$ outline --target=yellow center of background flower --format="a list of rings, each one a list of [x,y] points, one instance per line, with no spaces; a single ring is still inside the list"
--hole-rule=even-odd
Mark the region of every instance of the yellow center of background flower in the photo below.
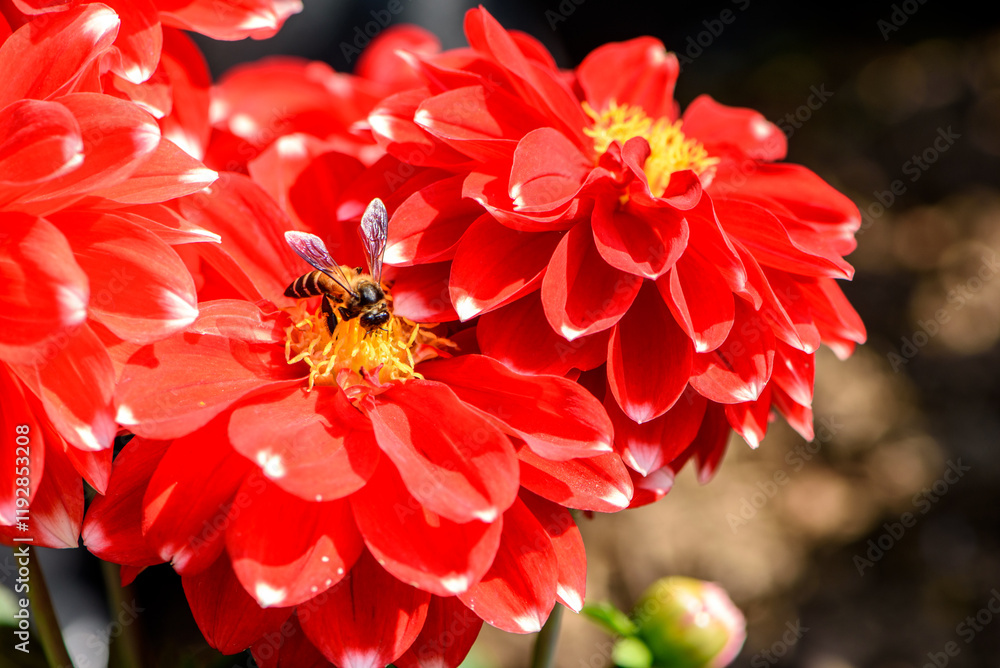
[[[682,120],[672,122],[663,118],[653,120],[639,107],[618,104],[612,101],[607,109],[598,113],[585,101],[582,106],[586,114],[594,121],[592,127],[584,129],[584,133],[593,138],[595,150],[600,157],[614,140],[624,145],[627,140],[636,137],[644,137],[650,146],[650,154],[643,168],[653,195],[660,196],[666,191],[672,172],[690,169],[700,176],[706,173],[710,176],[720,159],[711,156],[697,140],[687,138],[681,130]]]
[[[426,328],[434,325],[419,325],[401,317],[392,316],[382,328],[367,332],[357,317],[346,321],[340,317],[332,333],[328,330],[326,314],[318,306],[314,312],[307,309],[304,300],[295,306],[286,310],[294,323],[286,328],[285,356],[289,365],[304,361],[309,367],[308,386],[310,390],[317,385],[340,385],[352,399],[359,395],[358,389],[362,390],[393,382],[424,377],[415,370],[418,363],[438,356],[441,349],[455,346],[450,340],[435,335]]]

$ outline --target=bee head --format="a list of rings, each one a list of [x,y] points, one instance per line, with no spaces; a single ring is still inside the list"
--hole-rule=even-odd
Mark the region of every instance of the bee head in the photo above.
[[[369,332],[383,326],[390,319],[390,315],[384,304],[379,307],[370,311],[363,313],[359,318],[360,324]]]
[[[358,289],[359,302],[361,306],[366,306],[375,304],[385,298],[384,293],[378,285],[372,282],[365,282],[360,285]]]

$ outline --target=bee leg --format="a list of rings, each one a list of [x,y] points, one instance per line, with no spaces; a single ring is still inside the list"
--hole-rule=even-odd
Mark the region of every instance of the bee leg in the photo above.
[[[329,332],[332,334],[338,322],[336,314],[334,310],[332,301],[328,296],[324,296],[322,302],[321,310],[326,315],[326,322]]]
[[[342,318],[346,321],[351,319],[351,315],[346,307],[341,307],[338,309]]]

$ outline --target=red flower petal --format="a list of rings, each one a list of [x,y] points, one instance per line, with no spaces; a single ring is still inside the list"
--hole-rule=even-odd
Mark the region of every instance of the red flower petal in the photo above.
[[[163,136],[171,140],[194,158],[201,160],[204,156],[210,135],[209,112],[209,92],[211,80],[207,65],[197,45],[182,31],[166,27],[163,31],[163,49],[158,70],[169,80],[172,103],[169,115],[160,120]]]
[[[612,425],[600,403],[576,383],[560,377],[522,375],[512,371],[496,361],[482,355],[465,355],[447,360],[433,360],[419,366],[426,379],[439,381],[450,387],[462,401],[494,417],[503,428],[521,439],[540,456],[553,460],[565,460],[596,455],[612,451]]]
[[[620,271],[606,263],[595,246],[589,225],[581,222],[565,234],[556,248],[542,282],[541,294],[546,316],[555,331],[571,341],[583,335],[602,331],[611,327],[625,314],[638,294],[643,281],[640,277]]]
[[[779,341],[777,344],[775,361],[771,378],[792,400],[799,404],[806,406],[812,403],[815,368],[813,354],[805,353]]]
[[[30,435],[30,448],[47,448],[43,470],[30,469],[27,476],[29,487],[34,487],[29,516],[17,516],[27,522],[29,528],[27,532],[19,530],[14,526],[0,526],[0,540],[7,544],[13,544],[13,539],[31,537],[33,545],[56,548],[74,548],[78,546],[84,508],[84,492],[81,478],[61,449],[60,439],[48,429],[44,428]],[[11,428],[9,438],[13,441],[16,432]],[[12,476],[11,482],[18,480]],[[13,458],[7,461],[15,463]]]
[[[408,90],[423,84],[423,80],[413,68],[408,65],[401,52],[408,56],[412,54],[431,55],[440,52],[440,42],[434,34],[425,29],[415,25],[400,24],[390,26],[377,35],[363,51],[354,70],[356,76],[362,79],[379,82],[395,90]]]
[[[629,417],[640,424],[662,415],[673,406],[684,390],[692,369],[693,349],[691,341],[676,323],[653,283],[646,283],[632,306],[613,330],[609,341],[607,374],[610,389],[618,403]]]
[[[403,161],[411,160],[427,167],[440,167],[459,166],[471,164],[470,158],[428,132],[415,123],[413,119],[418,108],[432,94],[425,88],[417,88],[392,95],[378,103],[367,117],[373,135],[378,145],[391,155]]]
[[[170,561],[176,571],[182,575],[196,573],[210,566],[223,549],[225,529],[250,501],[249,495],[245,498],[234,497],[245,477],[253,469],[251,464],[232,450],[226,440],[224,420],[219,420],[196,434],[175,440],[158,464],[144,493],[142,529],[149,545],[165,561]],[[190,464],[194,461],[199,462],[196,468]]]
[[[771,389],[773,406],[784,416],[789,425],[807,441],[812,441],[815,437],[813,422],[813,414],[810,406],[797,403],[778,385],[773,385]]]
[[[672,408],[658,418],[638,425],[623,413],[609,392],[605,398],[605,407],[614,425],[616,449],[622,453],[622,458],[628,466],[645,476],[669,464],[689,446],[698,433],[706,408],[706,400],[699,394],[688,389]]]
[[[374,397],[366,409],[371,418],[376,437],[382,450],[396,465],[409,491],[429,510],[458,523],[476,519],[490,523],[513,502],[518,488],[516,456],[509,441],[491,422],[468,407],[445,385],[430,381],[412,380]]]
[[[772,269],[765,271],[742,245],[737,245],[748,273],[748,282],[743,295],[760,302],[759,313],[754,323],[755,327],[769,326],[777,338],[807,353],[812,353],[819,347],[821,340],[819,331],[813,320],[812,312],[806,300],[802,298],[799,286],[805,279]]]
[[[463,592],[480,580],[490,567],[499,543],[502,523],[499,519],[489,524],[474,520],[460,524],[451,521],[423,507],[419,501],[409,493],[393,464],[384,458],[375,475],[364,488],[351,497],[351,505],[359,528],[369,549],[382,566],[400,580],[425,591],[442,596],[449,596]]]
[[[448,280],[452,264],[443,262],[395,269],[393,273],[392,298],[393,296],[392,310],[395,315],[407,318],[416,322],[448,322],[460,319],[451,303]]]
[[[114,368],[105,346],[86,324],[62,338],[57,339],[52,346],[52,355],[36,366],[10,365],[41,400],[47,415],[60,435],[73,445],[86,450],[95,451],[111,447],[117,428],[113,415],[112,402],[115,380]]]
[[[481,316],[476,327],[477,339],[483,354],[493,358],[519,373],[564,375],[574,368],[588,370],[603,364],[607,358],[607,343],[610,334],[608,330],[568,341],[554,332],[545,316],[538,291]]]
[[[557,585],[557,599],[575,612],[580,612],[584,604],[586,588],[586,556],[582,536],[570,512],[562,506],[551,502],[526,491],[522,491],[520,497],[531,511],[549,537],[556,555],[558,576]]]
[[[720,104],[707,95],[700,95],[691,102],[684,113],[682,129],[686,136],[697,140],[707,147],[711,154],[718,148],[734,147],[748,157],[760,160],[775,161],[784,159],[787,149],[787,141],[783,132],[774,124],[767,121],[762,114],[752,109],[733,107]]]
[[[387,264],[407,266],[435,261],[451,259],[455,248],[463,234],[482,213],[482,209],[476,202],[462,198],[464,174],[437,181],[408,197],[393,213],[389,226],[389,240],[384,260]]]
[[[218,177],[217,173],[209,169],[168,139],[161,138],[156,150],[128,179],[114,186],[93,191],[92,195],[123,203],[137,204],[161,202],[200,191],[215,181]]]
[[[657,286],[663,299],[677,322],[694,344],[695,351],[700,353],[715,350],[724,342],[733,326],[735,311],[734,297],[720,273],[696,251],[692,250],[681,257],[668,276],[657,281]]]
[[[106,58],[107,64],[114,73],[135,84],[143,83],[152,75],[160,59],[163,37],[156,7],[151,0],[105,0],[107,4],[117,13],[122,23],[113,47]]]
[[[223,300],[202,304],[199,317],[188,331],[142,349],[127,364],[116,390],[117,420],[136,433],[152,438],[173,438],[196,430],[242,397],[257,390],[292,386],[300,383],[303,376],[299,368],[286,364],[282,343],[285,338],[279,322],[265,321],[257,307],[246,302]]]
[[[142,532],[143,498],[150,479],[170,445],[170,441],[150,441],[136,436],[125,447],[114,461],[110,482],[106,494],[95,497],[88,509],[82,532],[83,541],[88,550],[103,560],[123,565],[144,566],[160,563],[162,559],[148,544]]]
[[[602,111],[608,108],[611,102],[640,107],[650,118],[675,118],[677,114],[677,105],[673,98],[674,87],[680,68],[676,54],[666,51],[661,41],[650,37],[642,37],[624,42],[605,44],[592,51],[576,69],[578,80],[587,100],[595,110]]]
[[[19,208],[40,214],[62,208],[96,190],[117,185],[136,172],[156,149],[160,141],[160,131],[154,119],[131,102],[96,93],[76,93],[62,97],[58,100],[76,117],[82,137],[99,137],[101,141],[90,141],[85,147],[85,156],[81,165],[68,173],[47,181],[28,195],[22,196]]]
[[[66,93],[76,82],[112,45],[119,31],[119,18],[108,6],[96,3],[86,4],[46,16],[44,20],[32,21],[19,28],[0,47],[0,79],[4,84],[0,97],[0,109],[21,98],[45,99]]]
[[[24,387],[8,370],[5,365],[0,365],[0,427],[10,436],[0,442],[0,461],[10,462],[0,472],[0,526],[13,526],[17,520],[17,497],[24,499],[21,504],[29,502],[37,492],[37,482],[43,479],[46,446],[40,424],[27,400]],[[18,493],[15,479],[30,475],[27,488],[28,498]]]
[[[813,282],[801,282],[798,286],[799,290],[807,300],[813,319],[823,338],[823,342],[830,346],[840,359],[846,359],[853,351],[855,343],[863,343],[866,339],[866,330],[860,317],[848,301],[836,282],[831,279],[820,278]]]
[[[502,225],[488,214],[479,218],[466,232],[459,243],[451,269],[450,289],[451,299],[463,321],[517,298],[537,288],[544,270],[561,236],[558,232],[532,233],[521,232]]]
[[[205,191],[180,200],[180,213],[192,223],[222,236],[221,249],[227,252],[247,274],[265,298],[278,300],[291,281],[309,269],[289,247],[283,236],[283,232],[292,228],[290,221],[275,203],[258,185],[242,174],[224,173],[217,182]],[[246,220],[254,220],[254,234],[246,234]],[[216,258],[208,257],[209,262],[215,264]]]
[[[655,279],[666,273],[678,260],[688,244],[688,223],[678,212],[668,207],[655,208],[628,206],[622,209],[617,202],[602,199],[596,204],[592,220],[594,240],[597,249],[608,264],[622,271],[646,278]]]
[[[581,146],[590,146],[589,139],[582,132],[589,122],[577,99],[557,69],[539,64],[537,60],[525,55],[514,38],[506,31],[486,9],[481,7],[466,12],[464,27],[468,43],[472,49],[490,57],[512,75],[511,82],[519,99],[526,101],[530,109],[542,110],[548,119],[543,125],[553,125],[567,136],[573,138]]]
[[[724,404],[739,403],[757,400],[771,376],[775,345],[769,319],[763,318],[741,299],[737,299],[735,324],[726,341],[714,351],[696,355],[690,381],[693,388],[712,401]]]
[[[19,100],[0,110],[0,183],[4,184],[6,192],[0,198],[5,203],[34,183],[60,176],[78,167],[83,161],[84,145],[76,118],[60,103],[32,100]]]
[[[518,454],[520,461],[520,480],[523,487],[542,497],[566,507],[601,512],[616,512],[628,506],[633,490],[628,472],[618,455],[613,453],[559,462],[543,459],[527,448],[522,448]]]
[[[671,490],[674,483],[674,472],[670,466],[665,466],[651,472],[645,476],[633,470],[629,470],[634,486],[634,494],[629,507],[636,508],[653,503],[661,499]]]
[[[736,292],[744,289],[747,279],[747,271],[744,267],[740,255],[722,228],[716,215],[710,198],[702,197],[698,206],[686,212],[689,223],[690,240],[689,247],[697,251],[707,263],[714,267],[721,275],[731,290]]]
[[[90,296],[88,278],[77,264],[69,244],[56,227],[43,219],[16,213],[1,213],[0,225],[6,234],[0,244],[0,335],[0,358],[14,361],[31,362],[39,355],[51,356],[57,353],[57,348],[37,348],[39,344],[65,330],[79,325],[87,319],[87,306]]]
[[[460,599],[485,621],[495,627],[513,633],[533,633],[540,630],[555,603],[558,577],[558,561],[550,539],[546,531],[524,503],[518,498],[504,514],[502,534],[496,556],[490,569],[483,579],[466,592],[459,595]]]
[[[285,491],[305,501],[316,502],[342,498],[363,487],[375,470],[380,454],[367,421],[348,401],[340,388],[317,388],[307,393],[301,387],[279,389],[252,397],[233,410],[228,432],[234,449],[256,463],[270,480]]]
[[[771,386],[767,385],[757,400],[738,404],[729,404],[725,406],[726,417],[735,432],[741,435],[750,447],[756,449],[766,434],[768,422],[771,410]]]
[[[252,655],[259,668],[335,668],[308,639],[298,620],[298,615],[293,615],[281,626],[280,631],[266,634],[251,646]]]
[[[209,645],[226,654],[233,654],[248,648],[255,640],[280,628],[293,612],[294,608],[261,608],[245,590],[233,572],[228,556],[222,555],[208,568],[197,574],[182,576],[182,583],[194,619]]]
[[[143,344],[159,340],[190,325],[198,315],[195,286],[185,266],[174,250],[151,232],[114,214],[101,214],[82,211],[70,211],[53,216],[52,221],[63,225],[78,262],[90,279],[90,307],[92,314],[120,338],[131,342]]]
[[[444,597],[432,596],[430,602],[423,628],[408,650],[392,663],[398,668],[458,668],[469,652],[479,634],[483,621],[457,597]]]
[[[730,428],[726,418],[724,405],[715,403],[709,402],[701,428],[690,449],[694,454],[698,466],[697,471],[698,481],[703,484],[707,482],[713,477],[724,454],[731,434]]]
[[[416,639],[425,621],[431,594],[405,584],[385,571],[370,554],[364,552],[345,579],[315,602],[299,606],[297,613],[303,629],[311,641],[334,664],[348,668],[381,668],[397,659]]]
[[[529,132],[521,138],[513,155],[513,164],[510,172],[509,193],[517,212],[549,212],[564,204],[579,192],[593,166],[591,162],[572,141],[554,128],[542,127]]]
[[[217,40],[238,40],[246,38],[264,39],[274,36],[288,17],[301,11],[303,6],[300,0],[231,0],[222,5],[212,0],[197,0],[181,2],[160,0],[160,17],[165,24],[200,33]]]
[[[282,490],[259,475],[253,474],[246,478],[236,495],[234,503],[239,508],[225,532],[226,545],[233,570],[243,587],[261,607],[282,607],[298,605],[312,598],[343,578],[361,554],[363,546],[347,500],[339,500],[320,503],[305,501]],[[294,531],[278,529],[294,517]]]
[[[476,85],[446,91],[422,101],[414,116],[414,122],[453,148],[470,157],[486,161],[500,159],[509,161],[517,146],[517,140],[528,132],[546,124],[545,120],[532,108],[515,96],[499,88],[488,89],[484,86]]]

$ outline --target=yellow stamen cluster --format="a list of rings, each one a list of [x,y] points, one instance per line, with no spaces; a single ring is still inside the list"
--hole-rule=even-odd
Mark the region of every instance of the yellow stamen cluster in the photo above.
[[[311,312],[301,303],[288,310],[293,322],[286,330],[285,354],[288,364],[303,362],[309,366],[308,386],[310,390],[317,385],[339,385],[353,397],[352,389],[361,385],[371,387],[423,377],[415,368],[419,362],[438,356],[438,351],[445,347],[455,347],[451,341],[436,336],[424,327],[400,317],[392,316],[382,328],[367,332],[357,317],[346,321],[340,318],[332,333],[327,327],[326,316],[319,308]]]
[[[640,136],[646,139],[650,147],[650,154],[643,168],[653,195],[660,196],[666,191],[672,172],[690,169],[700,176],[714,170],[720,159],[711,156],[697,140],[687,138],[681,130],[681,120],[671,122],[664,118],[652,120],[641,108],[627,105],[619,105],[613,101],[605,111],[597,112],[586,102],[582,103],[584,111],[594,121],[592,127],[584,129],[585,134],[593,138],[597,155],[603,154],[614,140],[623,144],[630,138]]]

